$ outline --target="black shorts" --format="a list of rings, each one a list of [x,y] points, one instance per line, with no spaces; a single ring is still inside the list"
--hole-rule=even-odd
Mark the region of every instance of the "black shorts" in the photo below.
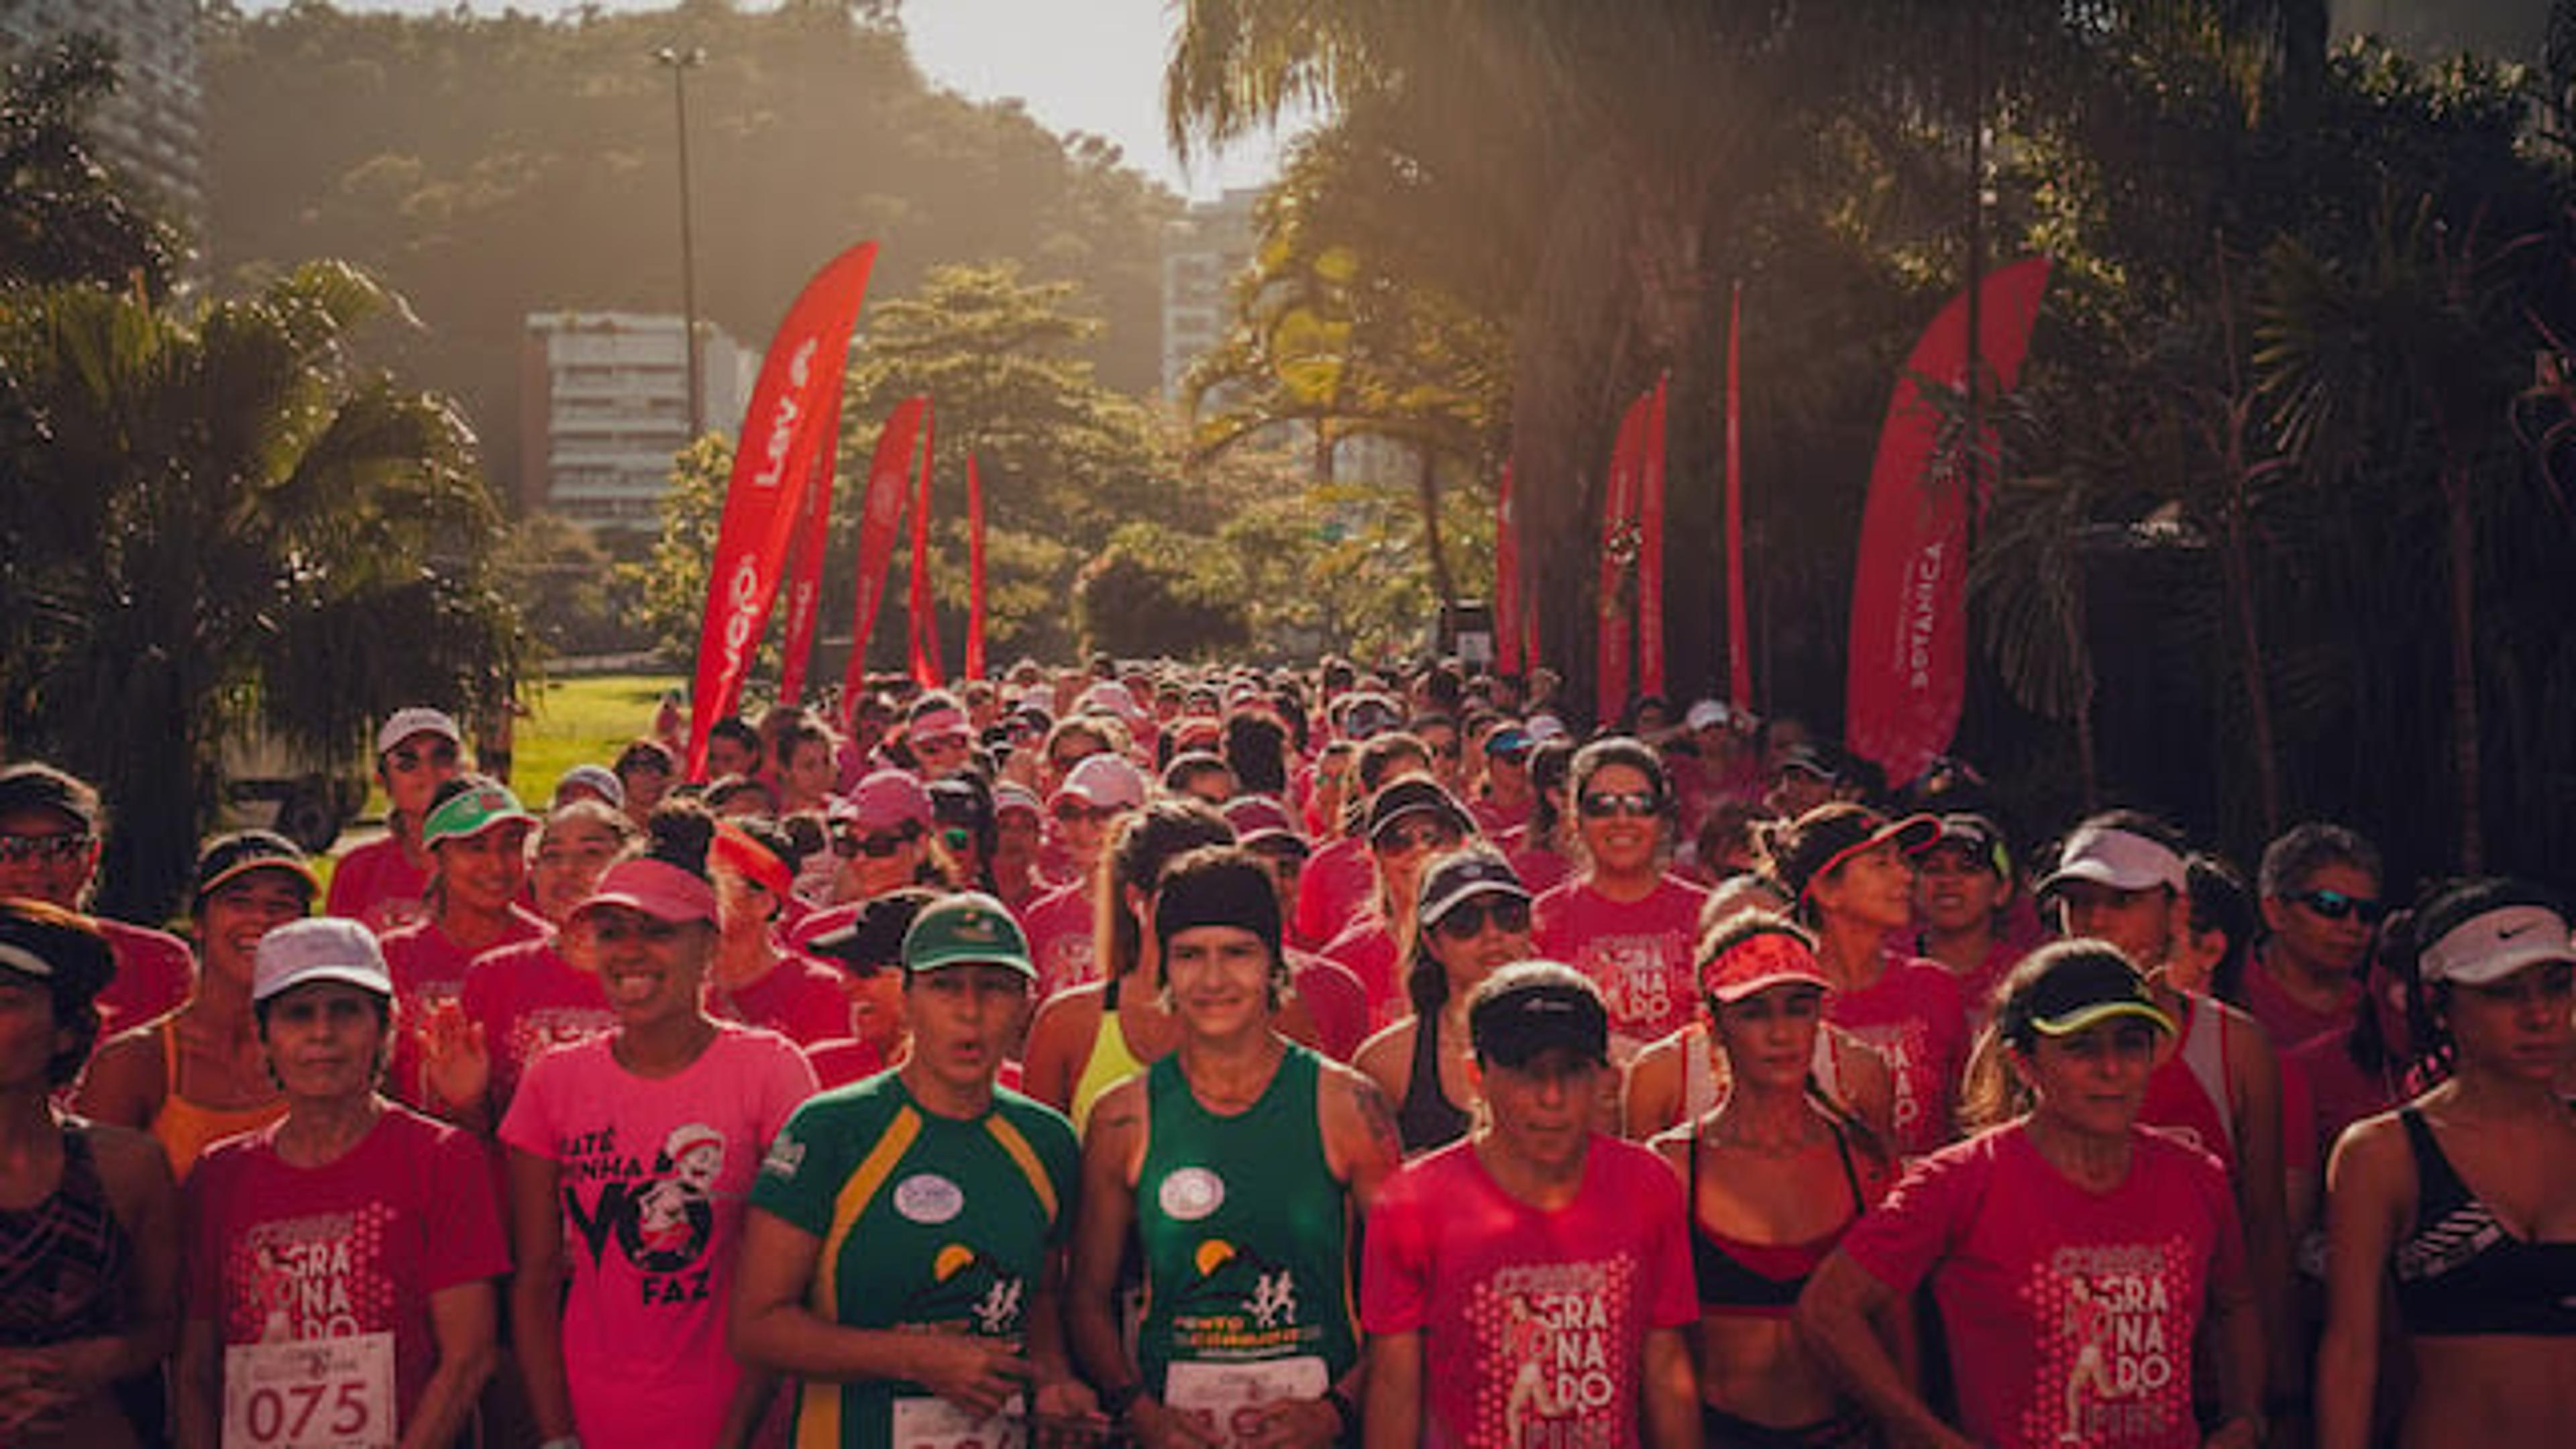
[[[1758,1424],[1703,1403],[1702,1410],[1704,1449],[1873,1449],[1882,1442],[1872,1421],[1859,1414],[1846,1414],[1796,1427],[1776,1427]]]

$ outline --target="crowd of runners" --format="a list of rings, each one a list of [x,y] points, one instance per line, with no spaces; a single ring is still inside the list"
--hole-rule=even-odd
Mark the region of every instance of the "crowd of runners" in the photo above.
[[[2576,953],[2566,907],[2531,881],[2392,882],[2354,830],[2309,822],[2272,841],[2249,872],[2138,811],[2013,826],[1963,764],[1895,790],[1785,720],[1649,700],[1585,738],[1516,681],[1461,674],[1130,667],[1098,662],[713,722],[698,784],[676,698],[627,747],[526,795],[475,771],[456,720],[432,706],[397,711],[374,739],[389,830],[327,863],[259,830],[206,841],[177,934],[84,915],[109,820],[88,784],[36,761],[0,772],[0,1444],[244,1446],[844,1446],[992,1449],[1128,1438],[1150,1449],[1863,1445],[2544,1445],[2576,1442]]]

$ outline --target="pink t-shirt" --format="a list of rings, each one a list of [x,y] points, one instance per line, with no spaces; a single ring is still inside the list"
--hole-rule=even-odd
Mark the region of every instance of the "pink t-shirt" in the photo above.
[[[616,1065],[610,1035],[547,1052],[530,1066],[499,1133],[502,1143],[558,1164],[570,1289],[563,1314],[563,1354],[579,1437],[594,1445],[713,1443],[742,1374],[725,1345],[726,1308],[748,1190],[764,1153],[794,1108],[817,1089],[814,1073],[794,1044],[770,1032],[719,1022],[717,1036],[693,1064],[667,1079],[642,1078]]]
[[[1534,807],[1534,799],[1525,799],[1515,804],[1506,804],[1480,794],[1469,801],[1467,807],[1482,834],[1489,839],[1498,839],[1526,824]]]
[[[1293,988],[1317,1026],[1320,1049],[1336,1060],[1347,1062],[1369,1030],[1370,1016],[1367,992],[1359,977],[1343,964],[1292,948],[1286,952]]]
[[[425,898],[430,878],[428,868],[411,864],[399,839],[389,834],[350,849],[336,861],[326,896],[325,914],[358,919],[380,935],[426,917]]]
[[[1367,1010],[1368,1031],[1374,1031],[1406,1015],[1409,1010],[1401,978],[1400,955],[1394,936],[1382,919],[1372,910],[1354,920],[1322,949],[1324,958],[1342,967],[1361,985]]]
[[[1019,916],[1039,976],[1038,991],[1039,999],[1098,978],[1094,892],[1088,881],[1077,881],[1039,895]]]
[[[617,1024],[616,1012],[607,1003],[599,978],[568,963],[546,938],[498,947],[474,958],[458,997],[467,1020],[482,1026],[491,1064],[490,1100],[495,1118],[506,1111],[529,1064],[549,1049],[610,1032]]]
[[[777,1032],[801,1046],[849,1035],[852,1025],[851,1002],[843,987],[844,974],[826,964],[797,952],[787,950],[770,970],[748,986],[726,988],[710,980],[705,990],[712,1015]]]
[[[1506,854],[1514,873],[1533,895],[1543,894],[1566,882],[1573,876],[1572,864],[1566,857],[1547,847],[1526,845],[1527,829],[1513,832],[1513,843],[1505,847]]]
[[[2356,1121],[2390,1110],[2410,1095],[2402,1069],[2384,1058],[2380,1071],[2368,1072],[2353,1060],[2350,1050],[2351,1026],[2318,1037],[2282,1055],[2285,1084],[2293,1074],[2305,1084],[2310,1120],[2298,1139],[2311,1155],[2304,1161],[2292,1156],[2285,1142],[2285,1159],[2293,1167],[2321,1168],[2343,1131]]]
[[[381,944],[402,1016],[394,1047],[386,1088],[390,1096],[424,1110],[436,1110],[427,1083],[423,1045],[429,1015],[442,1004],[457,1000],[474,959],[486,951],[529,941],[543,940],[551,930],[544,919],[513,905],[502,933],[480,951],[470,952],[447,935],[434,920],[424,920],[383,932]]]
[[[2214,1158],[2148,1128],[2134,1129],[2130,1170],[2116,1189],[2097,1194],[2072,1183],[2041,1157],[2018,1122],[1941,1150],[1912,1164],[1888,1200],[1850,1229],[1839,1249],[1889,1288],[1903,1294],[1928,1277],[1948,1338],[1964,1433],[1998,1449],[2066,1444],[2192,1449],[2200,1443],[2192,1412],[2193,1345],[2210,1287],[2244,1281],[2244,1248],[2226,1177]]]
[[[252,1363],[264,1345],[331,1339],[351,1351],[317,1379],[294,1375],[270,1394],[282,1412],[309,1403],[345,1427],[361,1412],[380,1425],[378,1397],[390,1390],[393,1431],[407,1422],[437,1363],[429,1301],[441,1290],[507,1273],[511,1265],[483,1149],[469,1134],[391,1105],[364,1138],[339,1160],[311,1170],[290,1165],[276,1151],[278,1123],[227,1139],[201,1156],[186,1184],[189,1316],[213,1323],[235,1375],[250,1383],[293,1365]],[[366,1349],[390,1342],[391,1384],[379,1384]],[[362,1431],[348,1442],[380,1442]]]
[[[1887,1057],[1893,1080],[1893,1123],[1899,1152],[1906,1156],[1920,1156],[1954,1139],[1955,1095],[1964,1070],[1968,1039],[1964,1008],[1956,978],[1935,962],[1890,952],[1879,980],[1865,989],[1828,994],[1824,1018],[1878,1049]]]
[[[116,970],[112,979],[96,998],[102,1019],[98,1039],[103,1042],[124,1029],[155,1019],[180,1005],[192,991],[195,961],[186,944],[168,933],[107,918],[93,918],[112,949]]]
[[[1612,1034],[1634,1048],[1663,1037],[1698,1018],[1694,957],[1699,913],[1708,891],[1667,873],[1647,896],[1634,902],[1614,902],[1583,879],[1571,879],[1539,895],[1533,907],[1534,940],[1541,956],[1577,967],[1601,988],[1609,1009]]]
[[[1509,1196],[1488,1174],[1470,1138],[1405,1164],[1381,1191],[1363,1240],[1362,1321],[1371,1334],[1421,1332],[1426,1366],[1421,1442],[1475,1449],[1549,1445],[1626,1449],[1638,1442],[1643,1344],[1650,1329],[1683,1327],[1698,1321],[1683,1195],[1673,1173],[1647,1149],[1598,1134],[1589,1139],[1582,1184],[1570,1204],[1549,1212]]]
[[[1298,901],[1288,932],[1291,942],[1312,949],[1322,949],[1368,909],[1376,887],[1374,860],[1364,840],[1345,836],[1316,848],[1300,873]]]

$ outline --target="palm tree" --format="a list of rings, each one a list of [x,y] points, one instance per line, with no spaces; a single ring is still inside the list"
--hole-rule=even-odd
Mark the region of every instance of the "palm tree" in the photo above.
[[[519,623],[486,571],[499,520],[474,467],[474,439],[445,399],[407,391],[353,356],[350,334],[370,317],[404,314],[400,300],[348,265],[313,261],[248,297],[174,307],[76,282],[0,293],[0,454],[12,479],[0,513],[0,720],[14,752],[42,753],[98,782],[120,821],[107,857],[106,906],[149,914],[167,906],[218,803],[222,741],[255,724],[304,749],[350,757],[383,712],[422,699],[462,708],[502,703],[527,649]]]

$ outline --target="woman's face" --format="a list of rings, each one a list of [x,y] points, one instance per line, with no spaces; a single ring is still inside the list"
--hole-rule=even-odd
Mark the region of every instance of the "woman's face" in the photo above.
[[[207,970],[246,989],[253,976],[257,943],[273,927],[305,916],[311,896],[303,881],[287,871],[260,869],[234,877],[208,895],[199,913],[200,951]]]
[[[844,969],[843,988],[851,1007],[852,1037],[876,1046],[885,1058],[890,1059],[905,1033],[903,975],[896,963],[878,963],[862,968]]]
[[[1372,838],[1372,855],[1389,900],[1393,902],[1398,914],[1410,910],[1417,897],[1421,872],[1431,858],[1457,848],[1464,836],[1457,823],[1432,809],[1400,815]]]
[[[516,900],[527,883],[529,870],[525,847],[531,828],[523,821],[506,821],[468,837],[443,839],[433,848],[447,901],[455,907],[486,914],[500,913]]]
[[[766,932],[779,912],[780,902],[767,889],[740,872],[723,863],[711,861],[709,873],[717,893],[721,933],[728,941],[739,940]]]
[[[2495,982],[2481,985],[2454,984],[2447,995],[2446,1018],[2463,1070],[2473,1065],[2510,1077],[2548,1083],[2567,1065],[2576,1036],[2576,965],[2557,961],[2536,963]]]
[[[440,784],[458,775],[461,769],[461,753],[456,742],[434,732],[424,730],[398,742],[380,758],[380,772],[393,808],[416,820],[426,813],[431,799]]]
[[[1230,1036],[1267,1020],[1272,1010],[1273,960],[1264,938],[1252,930],[1223,924],[1188,927],[1173,934],[1164,953],[1162,968],[1172,1009],[1190,1034],[1206,1038]]]
[[[836,877],[834,897],[843,902],[869,899],[915,883],[926,847],[921,824],[907,820],[891,826],[867,828],[852,822],[836,826],[835,846],[842,863]]]
[[[269,1003],[264,1038],[272,1071],[289,1099],[331,1103],[361,1096],[373,1090],[385,1055],[386,1034],[379,1020],[380,999],[361,988],[344,982],[321,981],[291,988]]]
[[[1663,836],[1662,797],[1651,775],[1632,765],[1614,762],[1599,766],[1586,778],[1576,799],[1579,836],[1595,874],[1621,879],[1653,871]]]
[[[99,857],[100,842],[79,819],[55,810],[39,807],[0,815],[0,896],[37,900],[68,910],[78,910]]]
[[[1459,999],[1499,967],[1533,957],[1530,903],[1524,898],[1497,891],[1470,898],[1454,906],[1424,935],[1427,947],[1446,975],[1453,999]]]
[[[824,799],[837,779],[837,767],[832,746],[828,740],[797,738],[789,746],[790,752],[783,780],[789,799],[801,805],[811,805]]]
[[[1950,933],[1970,931],[1988,925],[2004,901],[2007,887],[2001,877],[1966,844],[1948,843],[1934,847],[1922,857],[1914,891],[1914,902],[1925,924],[1936,932]]]
[[[2090,1136],[2125,1136],[2138,1118],[2156,1053],[2158,1030],[2137,1017],[2114,1017],[2061,1037],[2039,1036],[2032,1052],[2014,1054],[2035,1096],[2034,1114]]]
[[[41,981],[12,970],[0,969],[0,1089],[38,1094],[51,1090],[49,1064],[57,1054],[71,1050],[74,1044],[73,1034],[56,1021],[53,992]]]
[[[550,823],[541,836],[529,874],[537,910],[550,921],[562,923],[589,894],[623,845],[617,831],[597,821],[575,817]]]
[[[1915,883],[1914,867],[1894,839],[1888,839],[1857,853],[1819,879],[1811,889],[1812,899],[1829,920],[1838,917],[1864,926],[1893,931],[1907,925],[1912,917]]]
[[[1817,1034],[1820,1029],[1823,993],[1815,985],[1790,982],[1773,986],[1715,1009],[1714,1019],[1718,1040],[1727,1055],[1730,1074],[1735,1079],[1792,1092],[1799,1090],[1812,1067]]]
[[[716,938],[715,929],[701,921],[667,921],[624,905],[601,905],[577,917],[608,1002],[624,1027],[651,1025],[700,1011],[700,990]]]

